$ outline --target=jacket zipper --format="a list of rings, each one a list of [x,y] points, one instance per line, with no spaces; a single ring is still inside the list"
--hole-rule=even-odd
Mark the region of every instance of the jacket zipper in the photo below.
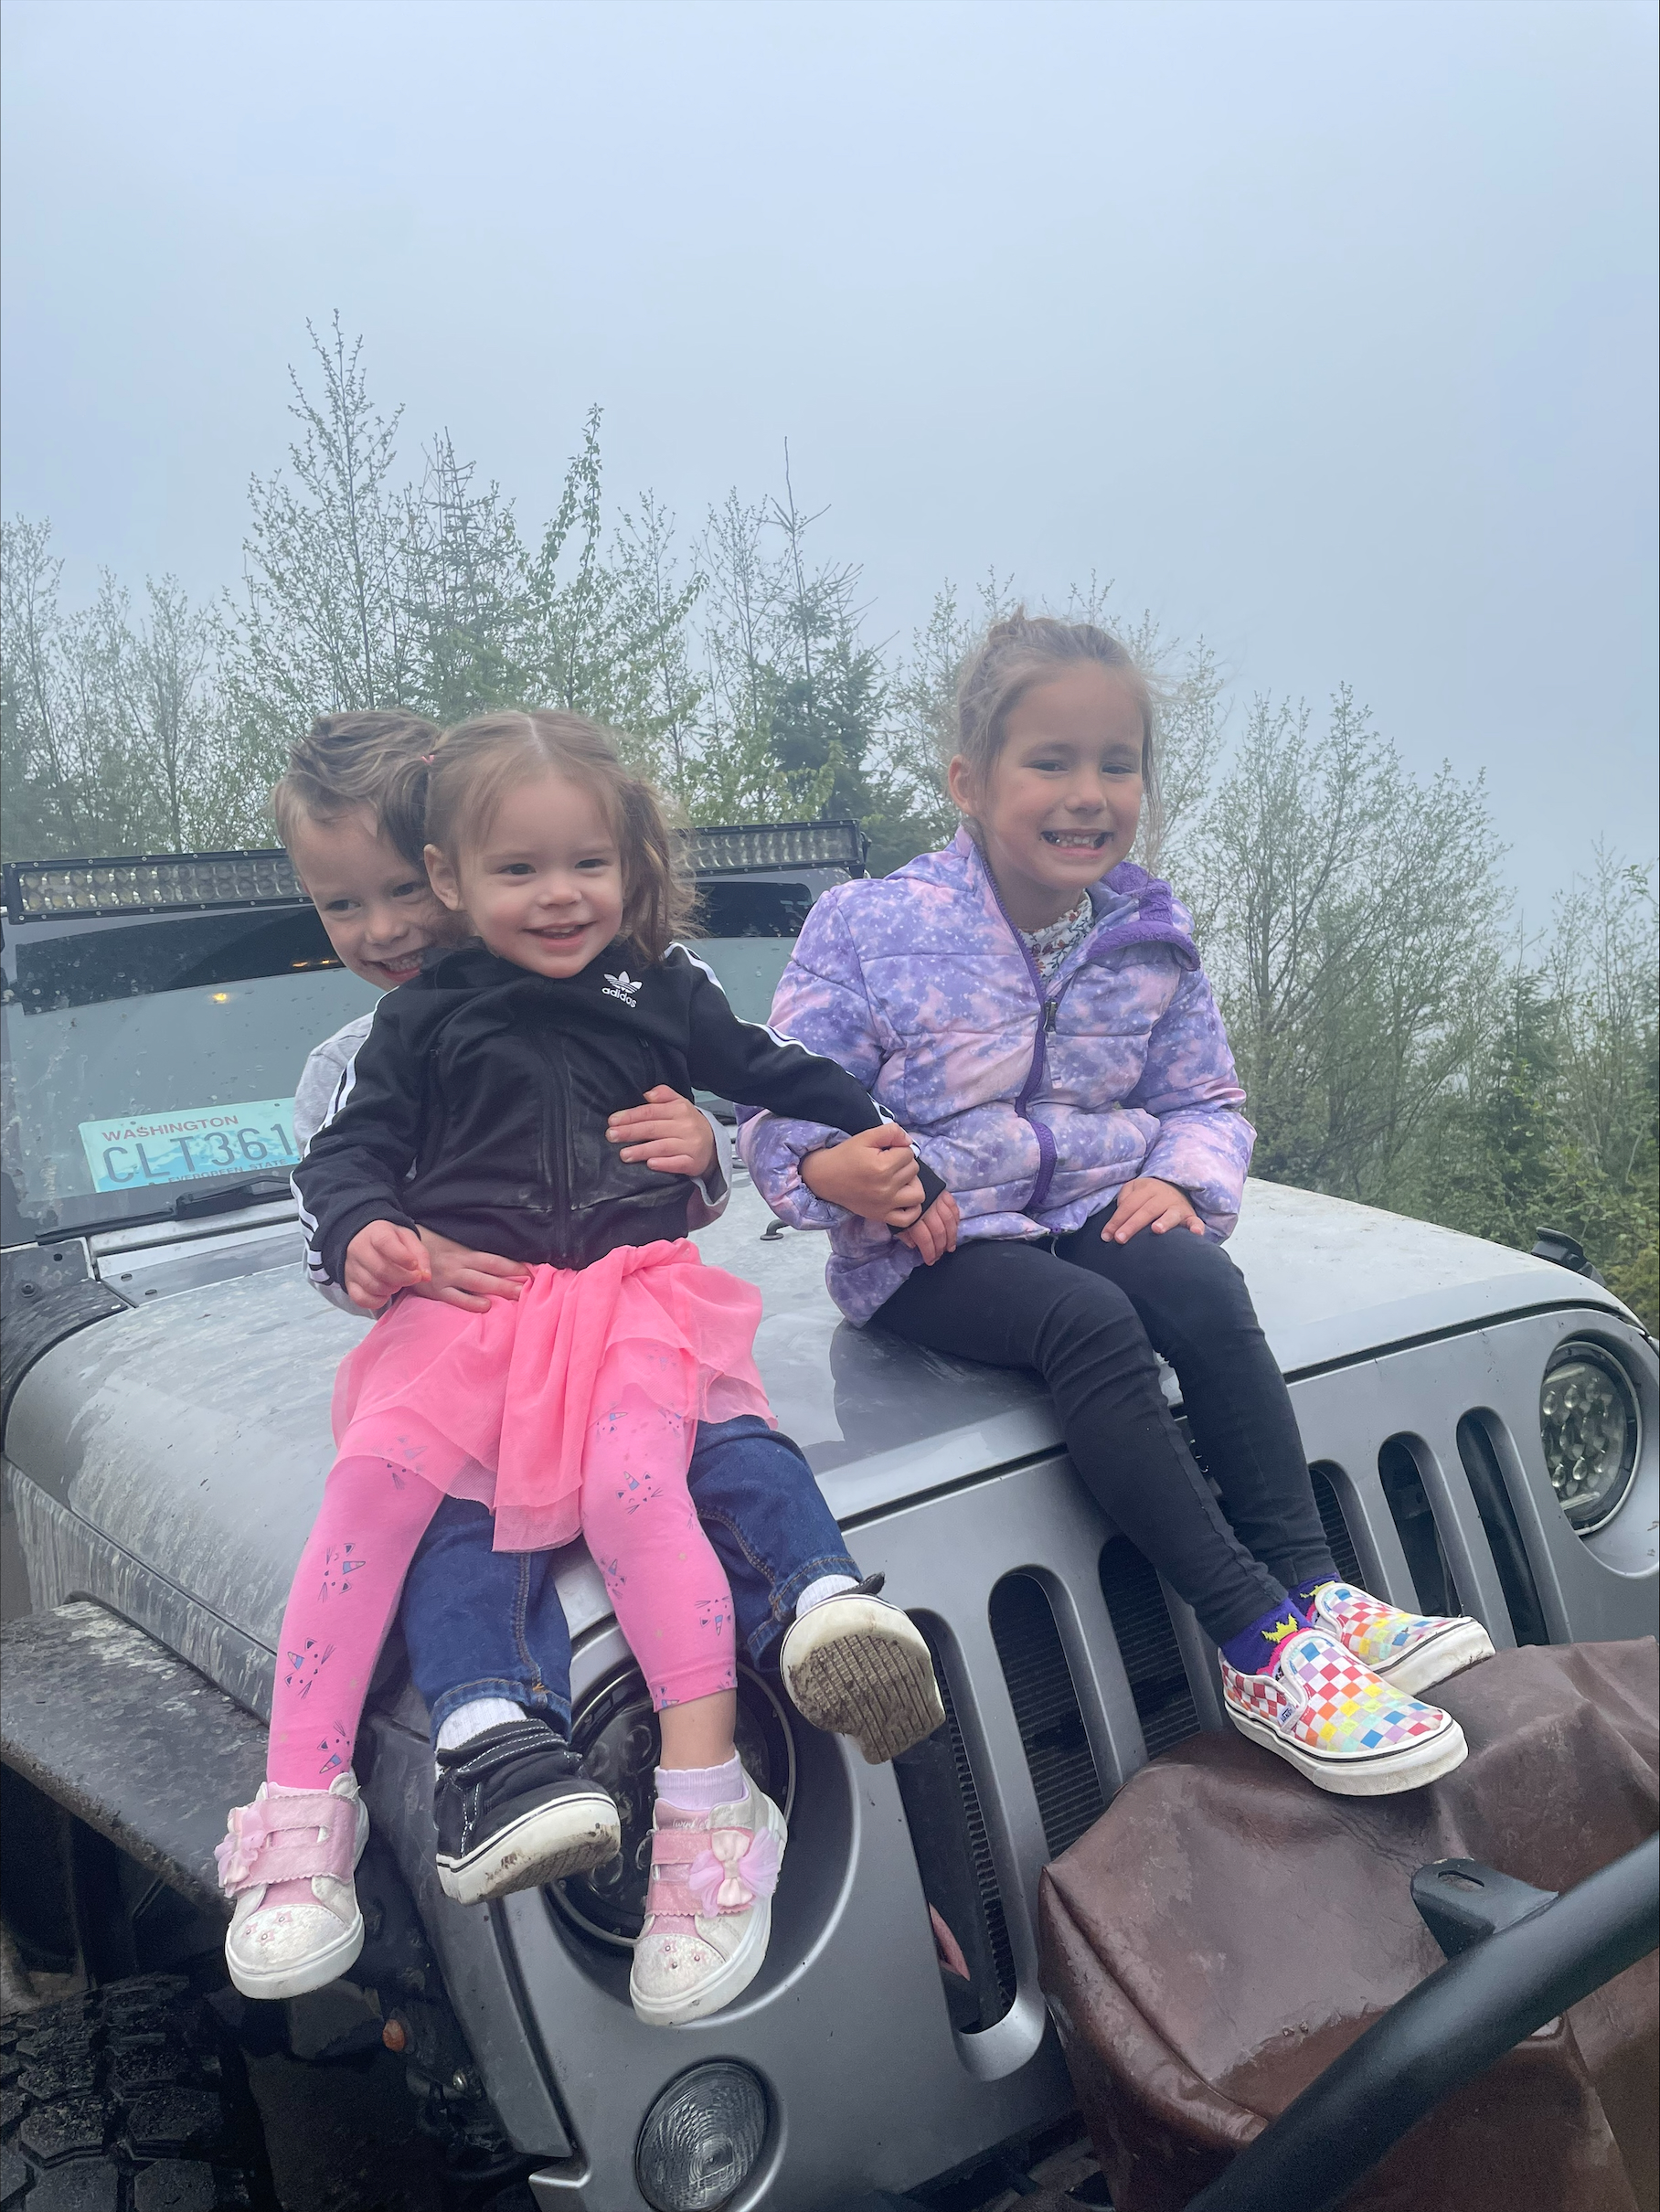
[[[1054,1174],[1056,1163],[1055,1139],[1048,1126],[1027,1111],[1041,1081],[1047,1066],[1047,1037],[1053,1028],[1059,994],[1052,1000],[1046,995],[1041,971],[1019,931],[1012,920],[988,867],[984,872],[998,909],[1016,940],[1025,960],[1039,1007],[1033,1054],[1027,1075],[1015,1101],[1016,1113],[1033,1130],[1039,1149],[1039,1164],[1025,1209],[1033,1213],[1047,1194]]]
[[[1041,1017],[1034,1067],[1039,1078],[1047,1071],[1047,1038],[1057,1030],[1059,1004],[1088,962],[1083,962],[1069,975],[1053,995],[1045,996],[1041,1002]],[[1048,1195],[1057,1163],[1054,1134],[1047,1124],[1032,1117],[1027,1117],[1038,1139],[1041,1158],[1039,1172],[1027,1202],[1028,1209],[1036,1207]],[[1029,1089],[1023,1096],[1031,1096]]]
[[[550,1239],[557,1250],[556,1265],[569,1266],[570,1182],[569,1155],[569,1082],[568,1060],[562,1041],[556,1037],[549,1039],[549,1079],[542,1122],[543,1188],[552,1193],[554,1203],[549,1227]]]

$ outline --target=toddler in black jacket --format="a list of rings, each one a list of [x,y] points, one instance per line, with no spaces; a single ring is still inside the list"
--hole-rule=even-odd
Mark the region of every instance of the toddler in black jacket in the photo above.
[[[746,1988],[764,1956],[784,1818],[742,1771],[733,1746],[735,1659],[730,1591],[686,1493],[686,1470],[697,1422],[770,1417],[750,1350],[761,1303],[751,1287],[702,1264],[685,1235],[692,1176],[667,1176],[606,1133],[617,1110],[701,1086],[854,1133],[882,1123],[867,1093],[835,1064],[734,1016],[711,973],[671,939],[680,892],[659,808],[599,730],[572,716],[499,714],[461,726],[438,745],[429,773],[427,865],[438,896],[478,932],[385,998],[295,1178],[312,1271],[381,1317],[341,1370],[335,1395],[336,1462],[282,1622],[267,1785],[232,1817],[222,1875],[239,1900],[227,1948],[237,1985],[254,1994],[292,1994],[342,1972],[362,1941],[351,1877],[365,1820],[350,1772],[353,1740],[375,1658],[410,1556],[446,1493],[491,1505],[498,1550],[530,1551],[585,1536],[663,1718],[651,1884],[630,1990],[642,2018],[668,2026],[718,2010]],[[399,1294],[429,1276],[416,1225],[521,1263],[528,1274],[481,1313]],[[873,1604],[872,1648],[900,1739],[916,1741],[942,1717],[925,1644],[903,1614]],[[897,1226],[938,1195],[921,1170]],[[615,1848],[615,1824],[596,1823],[591,1864]]]

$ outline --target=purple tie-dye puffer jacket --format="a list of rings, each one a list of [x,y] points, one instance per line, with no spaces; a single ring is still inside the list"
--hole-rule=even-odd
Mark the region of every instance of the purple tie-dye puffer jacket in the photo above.
[[[963,1238],[1022,1238],[1078,1228],[1132,1177],[1155,1175],[1182,1188],[1217,1239],[1234,1228],[1253,1139],[1223,1026],[1180,907],[1165,883],[1125,863],[1091,888],[1097,926],[1046,984],[1003,908],[978,849],[964,830],[942,851],[920,856],[889,877],[836,886],[814,905],[773,1000],[773,1027],[843,1064],[891,1112],[957,1199]],[[889,1230],[819,1200],[800,1179],[799,1161],[837,1133],[740,1109],[740,1150],[767,1203],[793,1227],[830,1230],[829,1291],[852,1322],[866,1323],[919,1261]]]

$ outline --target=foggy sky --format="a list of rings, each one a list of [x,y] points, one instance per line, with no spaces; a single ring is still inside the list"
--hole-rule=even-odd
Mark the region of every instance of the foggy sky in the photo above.
[[[1642,858],[1655,846],[1655,9],[1626,0],[1048,5],[867,5],[362,0],[8,0],[4,12],[4,495],[6,511],[50,516],[77,595],[105,563],[131,581],[168,569],[202,595],[236,576],[250,473],[276,466],[287,440],[284,369],[337,307],[384,403],[406,402],[407,453],[441,424],[541,523],[591,401],[601,402],[611,495],[654,486],[689,529],[732,483],[752,495],[778,485],[783,438],[826,551],[864,561],[873,634],[908,633],[942,579],[1006,571],[1037,601],[1093,570],[1118,580],[1115,602],[1216,643],[1241,704],[1256,690],[1324,697],[1346,679],[1416,767],[1485,768],[1531,920],[1602,835]]]

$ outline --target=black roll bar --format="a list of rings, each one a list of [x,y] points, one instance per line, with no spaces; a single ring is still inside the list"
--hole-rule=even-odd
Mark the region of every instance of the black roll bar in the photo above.
[[[1188,2212],[1327,2212],[1412,2126],[1453,2090],[1484,2071],[1512,2047],[1660,1945],[1660,1836],[1654,1836],[1572,1888],[1459,1952],[1401,1999],[1329,2067],[1188,2206]]]

